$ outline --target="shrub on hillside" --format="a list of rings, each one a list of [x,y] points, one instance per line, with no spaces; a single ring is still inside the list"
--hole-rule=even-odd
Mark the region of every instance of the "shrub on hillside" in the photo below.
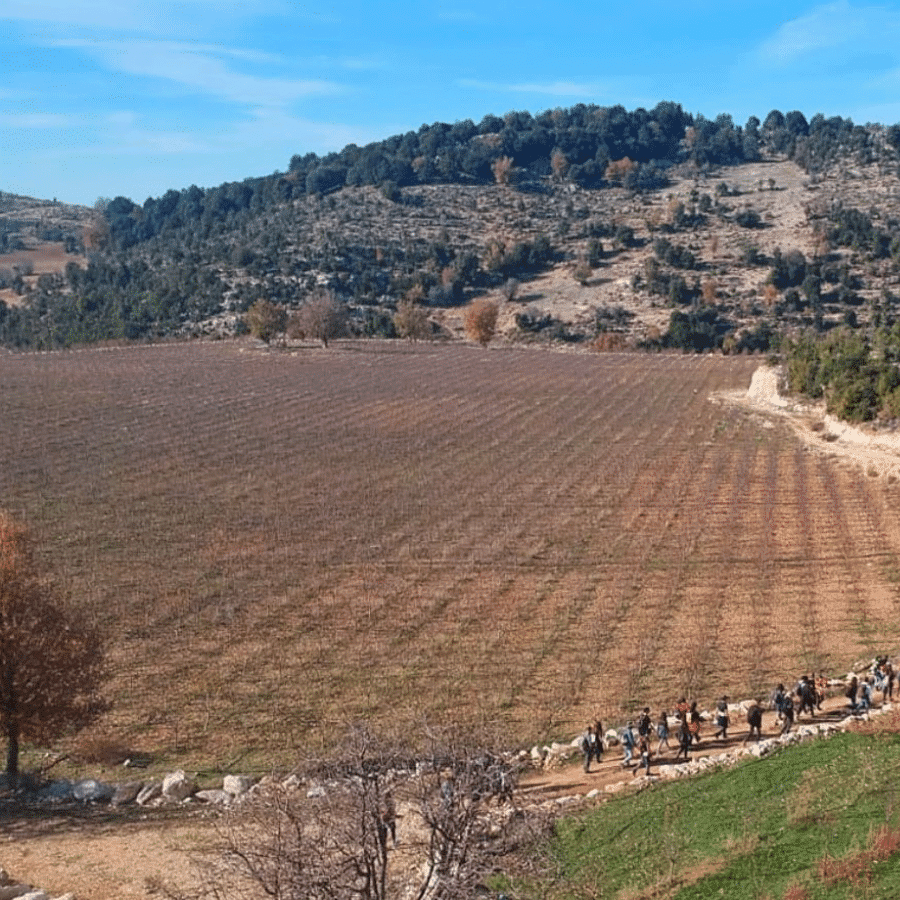
[[[498,314],[497,304],[487,300],[480,299],[475,301],[465,310],[464,321],[464,326],[467,336],[472,340],[476,341],[483,346],[487,346],[495,334]]]

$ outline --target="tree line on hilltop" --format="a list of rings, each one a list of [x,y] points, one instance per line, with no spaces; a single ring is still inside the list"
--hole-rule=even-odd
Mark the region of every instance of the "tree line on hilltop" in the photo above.
[[[855,153],[863,162],[876,157],[881,141],[900,147],[900,125],[880,131],[854,125],[850,120],[772,111],[763,122],[753,116],[740,127],[726,113],[711,120],[685,111],[678,103],[664,102],[649,110],[579,104],[534,115],[524,112],[485,116],[480,122],[436,123],[362,147],[351,144],[335,154],[293,156],[287,172],[201,189],[171,190],[140,205],[122,196],[100,204],[83,237],[68,236],[69,250],[87,250],[87,268],[71,263],[61,275],[42,275],[32,287],[19,276],[2,285],[21,292],[24,302],[11,307],[0,303],[0,342],[8,346],[47,348],[112,339],[147,339],[190,332],[219,313],[232,313],[232,327],[259,297],[296,309],[325,281],[341,300],[354,303],[353,327],[359,335],[396,336],[390,309],[406,297],[431,306],[458,305],[481,289],[548,266],[560,257],[548,235],[484,248],[410,236],[402,244],[347,237],[339,229],[317,240],[293,201],[313,196],[328,205],[331,193],[345,186],[376,185],[387,203],[405,202],[400,189],[413,185],[510,183],[522,191],[545,191],[548,180],[567,181],[593,190],[619,184],[634,191],[655,190],[667,184],[667,170],[687,161],[702,169],[757,160],[764,153],[781,152],[814,172],[839,154]],[[673,265],[691,268],[684,250],[659,251]],[[856,240],[866,239],[865,222],[847,222]],[[878,239],[880,251],[894,254],[893,234]],[[681,301],[692,299],[676,282]]]

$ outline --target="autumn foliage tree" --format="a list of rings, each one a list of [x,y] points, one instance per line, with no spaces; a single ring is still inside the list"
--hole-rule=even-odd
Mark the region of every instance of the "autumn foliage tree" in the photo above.
[[[79,612],[62,601],[40,576],[34,558],[32,540],[26,528],[6,513],[0,510],[0,728],[7,742],[6,775],[13,782],[18,778],[20,745],[24,741],[44,744],[91,724],[107,707],[99,692],[106,674],[102,643],[98,630]]]
[[[483,346],[487,346],[495,334],[498,315],[498,308],[496,303],[486,300],[476,300],[465,310],[464,321],[464,326],[466,333],[470,339],[476,341]]]

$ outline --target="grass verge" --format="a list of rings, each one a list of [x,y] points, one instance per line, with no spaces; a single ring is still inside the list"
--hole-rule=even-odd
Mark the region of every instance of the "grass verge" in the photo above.
[[[516,898],[676,898],[680,900],[727,897],[736,900],[814,900],[851,897],[892,898],[900,897],[900,808],[900,734],[884,731],[874,734],[846,733],[785,749],[771,756],[682,781],[660,784],[635,796],[617,798],[587,812],[560,820],[549,852],[551,876],[504,886]]]

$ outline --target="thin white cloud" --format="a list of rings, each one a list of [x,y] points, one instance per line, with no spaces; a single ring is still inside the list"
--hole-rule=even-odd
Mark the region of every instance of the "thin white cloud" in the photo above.
[[[592,97],[601,94],[604,90],[603,86],[596,84],[565,81],[558,81],[546,83],[501,83],[467,79],[463,79],[458,82],[461,87],[501,93],[527,93],[566,97]]]
[[[112,70],[138,76],[159,78],[175,82],[200,93],[241,104],[282,106],[307,96],[339,93],[343,89],[337,83],[319,79],[295,79],[248,74],[229,68],[222,59],[273,63],[275,58],[265,54],[214,45],[199,45],[177,42],[137,40],[93,41],[74,39],[65,39],[54,42],[55,46],[82,49],[98,57]]]
[[[23,129],[55,129],[71,127],[76,121],[72,116],[61,114],[39,113],[14,113],[12,114],[0,114],[0,127]]]
[[[117,0],[82,0],[76,3],[71,0],[4,0],[0,5],[0,20],[25,22],[120,31],[169,32],[174,21],[193,15],[203,16],[211,14],[219,16],[227,14],[245,15],[248,10],[247,4],[241,0],[144,0],[140,3]],[[252,10],[255,16],[265,11],[265,7],[278,8],[283,5],[279,1],[254,0]]]
[[[845,0],[836,1],[817,7],[805,15],[782,24],[771,38],[764,42],[759,49],[759,55],[766,61],[785,64],[815,51],[854,46],[867,50],[888,45],[896,40],[900,31],[900,14],[883,6],[854,6]]]

